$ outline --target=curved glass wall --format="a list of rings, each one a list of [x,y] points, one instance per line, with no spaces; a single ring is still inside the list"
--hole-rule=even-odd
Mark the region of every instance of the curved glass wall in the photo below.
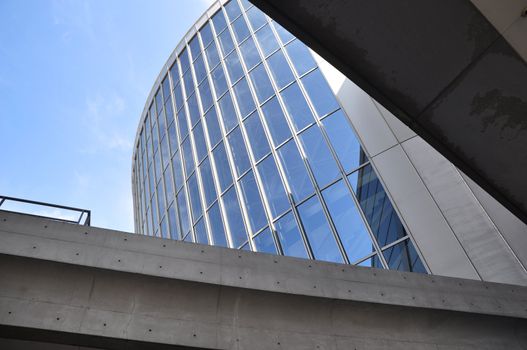
[[[349,122],[307,47],[248,2],[232,0],[221,6],[183,47],[158,85],[139,126],[133,165],[133,181],[136,229],[138,233],[179,240],[305,258],[408,271],[427,272],[360,144]]]

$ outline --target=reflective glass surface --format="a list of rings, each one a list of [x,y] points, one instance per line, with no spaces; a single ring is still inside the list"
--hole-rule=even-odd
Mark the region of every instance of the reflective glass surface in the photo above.
[[[253,243],[257,252],[261,252],[265,253],[276,254],[276,249],[273,238],[271,232],[268,227],[266,229],[257,236],[253,238]]]
[[[257,49],[253,39],[250,38],[240,45],[241,55],[248,71],[259,63],[261,62],[260,56]]]
[[[253,30],[256,30],[261,27],[265,24],[267,23],[266,18],[263,12],[261,11],[256,7],[252,7],[251,9],[246,12],[247,16]]]
[[[284,255],[295,257],[303,258],[307,258],[308,256],[305,246],[303,242],[301,234],[293,214],[290,212],[278,220],[277,220],[275,224],[276,229],[277,233]]]
[[[227,156],[223,142],[214,149],[213,154],[214,159],[219,183],[220,184],[220,188],[222,192],[230,185],[231,185],[233,180],[232,177]]]
[[[238,121],[230,93],[226,93],[219,101],[219,104],[223,122],[225,129],[227,133],[231,130],[237,125]]]
[[[307,47],[297,39],[286,46],[286,50],[289,56],[298,75],[302,75],[311,69],[315,68],[316,64],[314,60]]]
[[[396,270],[413,272],[426,273],[426,269],[422,263],[411,241],[408,239],[404,241],[384,250],[383,253],[384,256],[389,268]]]
[[[279,44],[269,24],[267,24],[255,33],[257,40],[263,52],[264,56],[268,56],[279,48]]]
[[[260,65],[253,69],[249,74],[253,83],[257,97],[259,102],[262,103],[274,94],[274,91],[269,78],[263,64]]]
[[[265,133],[257,112],[255,112],[244,121],[244,123],[248,136],[249,141],[251,148],[255,161],[259,160],[270,152],[270,148],[266,138]]]
[[[253,111],[256,107],[247,83],[246,79],[242,78],[233,88],[242,118],[246,116]]]
[[[215,187],[209,158],[206,158],[200,166],[200,172],[204,190],[205,201],[208,208],[217,197],[217,195]]]
[[[268,157],[258,165],[258,169],[262,183],[262,186],[273,217],[276,217],[285,211],[289,208],[289,203],[276,165],[272,156]]]
[[[293,139],[279,148],[278,153],[293,198],[297,202],[299,202],[315,191],[305,166],[305,164]]]
[[[294,126],[297,131],[301,130],[314,121],[311,111],[297,83],[294,83],[281,92],[281,95],[288,113]]]
[[[242,175],[246,171],[250,168],[250,162],[249,158],[243,138],[239,126],[228,135],[229,143],[234,162],[234,167],[236,171],[238,177]]]
[[[242,215],[239,204],[234,187],[231,187],[223,196],[223,201],[229,226],[230,235],[233,248],[238,248],[247,240],[247,236],[243,222]]]
[[[312,126],[300,135],[300,139],[310,165],[316,180],[319,186],[323,187],[332,181],[338,178],[341,174],[324,138],[318,126]]]
[[[287,123],[286,118],[277,98],[273,97],[262,106],[262,111],[266,122],[270,132],[270,135],[276,147],[277,146],[282,143],[291,136],[291,132]]]
[[[220,212],[218,204],[216,202],[211,208],[208,213],[209,222],[210,222],[211,233],[214,245],[224,247],[228,247],[228,245],[222,221],[222,216]]]
[[[294,76],[290,67],[282,51],[280,50],[270,56],[267,60],[273,77],[277,85],[278,89],[281,89],[294,80]],[[316,98],[316,94],[312,96]],[[333,98],[333,95],[330,96]]]
[[[319,69],[316,69],[305,76],[301,79],[304,86],[318,116],[321,117],[335,110],[339,107],[337,102],[325,79]]]
[[[258,230],[264,227],[267,223],[265,212],[262,203],[261,198],[258,191],[258,187],[252,171],[243,176],[240,182],[243,200],[245,204],[246,209],[248,212],[249,222],[251,230],[254,233],[258,232]]]

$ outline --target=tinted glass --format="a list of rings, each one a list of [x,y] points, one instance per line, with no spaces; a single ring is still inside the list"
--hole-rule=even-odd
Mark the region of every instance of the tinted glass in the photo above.
[[[174,94],[176,109],[179,110],[183,107],[184,100],[183,97],[182,91],[182,87],[179,83],[174,89]]]
[[[203,45],[203,47],[207,47],[213,40],[213,36],[209,22],[208,22],[201,28],[200,33],[201,38]]]
[[[183,76],[184,88],[185,86],[185,92],[187,97],[192,93],[194,89],[194,85],[193,81],[192,74],[191,70],[188,70]]]
[[[169,163],[171,157],[168,142],[168,138],[166,137],[161,140],[161,156],[163,164],[163,168],[167,168],[166,167]]]
[[[223,192],[232,182],[232,177],[227,157],[223,143],[221,143],[214,149],[213,153],[216,169],[221,191]]]
[[[370,237],[357,209],[346,184],[342,180],[326,189],[322,193],[332,220],[340,237],[343,246],[347,254],[349,259],[352,263],[370,254],[375,251],[372,244]]]
[[[294,199],[297,203],[314,192],[314,189],[305,166],[305,164],[293,139],[285,144],[277,151],[286,177]]]
[[[271,137],[275,145],[279,145],[291,136],[291,132],[287,123],[285,116],[281,107],[276,97],[274,97],[271,99],[262,106],[262,111],[266,122],[270,132]]]
[[[186,234],[190,229],[190,225],[189,214],[186,201],[186,195],[184,190],[183,190],[178,193],[177,198],[178,208],[180,216],[180,221],[183,235],[184,234]]]
[[[197,123],[200,117],[200,113],[197,100],[195,93],[193,93],[193,94],[189,96],[187,103],[188,103],[189,114],[192,126]]]
[[[196,237],[196,242],[202,244],[208,244],[208,239],[204,220],[203,218],[199,220],[199,222],[194,226]]]
[[[204,135],[203,128],[201,122],[199,122],[196,126],[193,131],[194,141],[198,163],[206,156],[207,152],[207,148]]]
[[[182,147],[185,163],[185,171],[187,178],[193,170],[195,165],[194,160],[192,153],[192,150],[190,142],[190,138],[188,138],[183,142]]]
[[[257,8],[255,6],[248,11],[247,12],[247,16],[250,24],[254,31],[261,27],[262,26],[267,23],[264,13]]]
[[[216,202],[211,208],[208,213],[208,215],[213,242],[214,245],[223,247],[227,247],[228,245],[222,221],[222,217],[220,213],[218,204]]]
[[[247,240],[247,236],[243,222],[242,215],[239,204],[234,187],[232,187],[223,195],[223,201],[229,227],[231,239],[233,244],[233,248],[237,248],[241,246]]]
[[[240,0],[240,2],[242,6],[243,9],[246,10],[253,6],[250,2],[251,1],[245,0]]]
[[[202,82],[202,83],[199,87],[200,96],[202,105],[203,111],[206,111],[212,106],[213,102],[213,98],[211,93],[210,88],[209,82],[206,80]]]
[[[406,240],[402,242],[383,251],[384,256],[389,268],[394,270],[414,272],[426,273],[426,269],[420,259],[411,241],[410,240]]]
[[[302,133],[300,137],[303,147],[307,156],[307,158],[319,187],[323,187],[340,176],[340,172],[332,155],[326,143],[318,126],[314,125]]]
[[[180,77],[179,67],[177,63],[178,62],[175,62],[170,69],[170,75],[172,78],[172,82],[174,87],[179,81]]]
[[[219,52],[218,54],[217,48],[215,44],[211,44],[206,50],[206,55],[208,64],[210,69],[214,68],[220,61]]]
[[[177,151],[172,160],[173,172],[177,191],[183,184],[183,178],[181,162],[179,155],[179,151],[178,153]]]
[[[392,205],[383,187],[372,168],[369,164],[348,176],[348,178],[354,190],[361,207],[375,237],[381,247],[407,235],[406,231]]]
[[[175,202],[169,207],[168,211],[169,227],[170,231],[170,235],[172,239],[180,239],[179,225],[177,217],[176,208],[177,204]]]
[[[181,139],[185,138],[187,136],[188,132],[188,125],[187,121],[186,112],[184,108],[177,113],[177,117],[179,129],[179,131]]]
[[[275,29],[283,44],[285,44],[289,41],[295,38],[294,37],[294,36],[277,23],[275,22],[273,22]]]
[[[202,55],[199,55],[193,65],[194,67],[195,74],[197,83],[198,84],[206,77],[207,73],[205,66],[204,60]]]
[[[242,42],[245,39],[250,35],[249,29],[243,17],[244,16],[241,16],[232,23],[232,27],[234,32],[234,34],[238,43]]]
[[[219,101],[219,104],[223,122],[226,132],[228,132],[234,128],[238,123],[238,119],[236,115],[230,93],[226,93]]]
[[[209,139],[210,145],[213,147],[221,140],[222,136],[221,131],[216,112],[215,108],[212,108],[206,113],[204,118],[206,123]]]
[[[200,53],[200,49],[198,36],[196,35],[190,40],[189,45],[190,50],[192,57],[192,59],[195,60],[198,56]]]
[[[165,107],[166,119],[167,123],[169,124],[174,121],[174,114],[172,106],[171,99],[165,103]]]
[[[224,15],[222,11],[220,10],[213,16],[212,17],[212,22],[213,22],[216,33],[218,34],[224,29],[225,29],[227,24],[226,23]]]
[[[228,85],[227,87],[227,82],[225,77],[223,69],[220,64],[220,66],[216,67],[211,73],[212,80],[215,88],[216,96],[218,97],[220,96],[227,91]]]
[[[225,31],[219,35],[218,39],[219,39],[220,46],[223,56],[224,57],[234,49],[234,44],[231,36],[229,31],[227,30]]]
[[[343,112],[339,110],[323,120],[323,123],[331,143],[345,171],[348,172],[356,168],[367,160],[366,156],[363,151],[346,117]]]
[[[263,52],[264,56],[267,56],[279,48],[279,44],[271,28],[268,24],[263,27],[257,32],[255,34],[258,42]]]
[[[224,6],[230,21],[232,21],[241,14],[241,10],[236,0],[233,0],[224,5]]]
[[[172,170],[168,169],[164,171],[164,181],[166,190],[167,202],[167,203],[171,204],[169,203],[175,198],[175,194],[174,187],[172,179],[171,171]]]
[[[242,118],[246,116],[253,111],[256,107],[251,93],[247,82],[245,78],[242,78],[233,88]]]
[[[243,70],[236,51],[234,51],[226,57],[225,62],[229,75],[231,82],[232,83],[234,83],[238,80],[243,76]]]
[[[316,67],[316,64],[309,50],[303,43],[296,39],[295,41],[286,46],[286,50],[289,56],[298,75],[302,75],[311,69]]]
[[[316,70],[308,74],[302,78],[302,82],[318,116],[321,117],[335,110],[339,107],[333,93],[319,69]]]
[[[270,148],[257,112],[255,112],[244,121],[244,123],[250,145],[255,161],[257,161],[270,152]]]
[[[260,103],[264,102],[267,99],[274,94],[274,91],[266,71],[262,63],[258,66],[249,73],[249,74],[253,83],[257,97]]]
[[[162,238],[169,238],[168,225],[166,216],[161,220],[160,227],[160,233]]]
[[[210,163],[209,158],[206,158],[200,166],[200,171],[206,205],[208,208],[217,197],[216,189],[215,189],[211,166]]]
[[[267,59],[270,69],[272,75],[279,89],[281,89],[294,80],[294,76],[288,63],[281,49],[272,55]]]
[[[252,171],[244,176],[240,181],[242,192],[242,197],[248,214],[249,220],[249,225],[253,233],[256,233],[260,229],[267,225],[267,220],[258,189],[256,181],[252,172]]]
[[[297,83],[294,83],[281,92],[282,97],[287,111],[291,118],[293,124],[296,130],[298,131],[302,129],[314,121],[311,111]]]
[[[264,192],[273,217],[276,217],[288,209],[290,205],[275,163],[273,157],[271,156],[260,163],[257,167],[262,183],[262,187]]]
[[[250,38],[240,45],[240,49],[241,55],[246,66],[248,70],[252,69],[256,65],[261,62],[260,56],[253,39]]]
[[[257,252],[267,253],[272,254],[276,254],[276,249],[273,238],[271,232],[268,227],[265,230],[256,236],[253,240],[254,245]]]
[[[193,222],[195,223],[200,216],[203,210],[201,200],[199,194],[199,190],[196,175],[195,173],[189,178],[188,183],[189,195],[190,199],[192,212]]]
[[[250,163],[249,159],[243,138],[239,126],[229,134],[228,138],[234,165],[238,176],[240,176],[246,171],[250,168]]]
[[[293,214],[290,212],[278,220],[275,224],[276,229],[278,238],[280,242],[284,255],[289,256],[303,258],[308,258],[304,243],[302,239],[301,234]]]
[[[189,69],[190,65],[187,49],[185,47],[179,57],[180,60],[181,70],[183,73],[187,71]]]
[[[338,247],[329,225],[324,214],[320,203],[316,195],[298,207],[299,214],[315,258],[318,260],[322,260],[343,263],[344,261]]]
[[[165,102],[169,97],[170,99],[170,86],[169,82],[168,75],[167,75],[162,82],[162,85],[163,95]]]

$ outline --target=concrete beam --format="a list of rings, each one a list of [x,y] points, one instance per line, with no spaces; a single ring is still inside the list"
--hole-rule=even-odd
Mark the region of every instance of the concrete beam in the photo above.
[[[167,240],[63,223],[0,212],[0,337],[6,338],[6,329],[14,329],[21,334],[39,330],[43,335],[37,341],[53,342],[54,334],[70,334],[66,343],[91,347],[93,343],[79,341],[74,335],[117,342],[118,347],[137,342],[215,349],[292,349],[405,348],[439,348],[518,349],[527,346],[527,288],[493,283],[365,268],[240,251]]]
[[[526,0],[473,1],[495,25],[490,23],[470,1],[402,1],[380,0],[374,1],[352,0],[251,0],[259,7],[337,68],[390,111],[522,220],[527,223],[527,186],[523,186],[527,173],[525,150],[527,142],[527,65],[525,61],[527,28],[527,17],[522,17],[522,10],[527,7]]]

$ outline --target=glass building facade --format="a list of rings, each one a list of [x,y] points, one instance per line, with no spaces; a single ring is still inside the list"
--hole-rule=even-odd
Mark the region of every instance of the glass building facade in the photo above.
[[[139,126],[133,158],[132,176],[136,232],[159,237],[274,254],[406,271],[427,272],[407,232],[366,155],[348,119],[307,47],[247,1],[232,0],[213,4],[217,11],[207,14],[193,36],[179,45],[152,91]]]

